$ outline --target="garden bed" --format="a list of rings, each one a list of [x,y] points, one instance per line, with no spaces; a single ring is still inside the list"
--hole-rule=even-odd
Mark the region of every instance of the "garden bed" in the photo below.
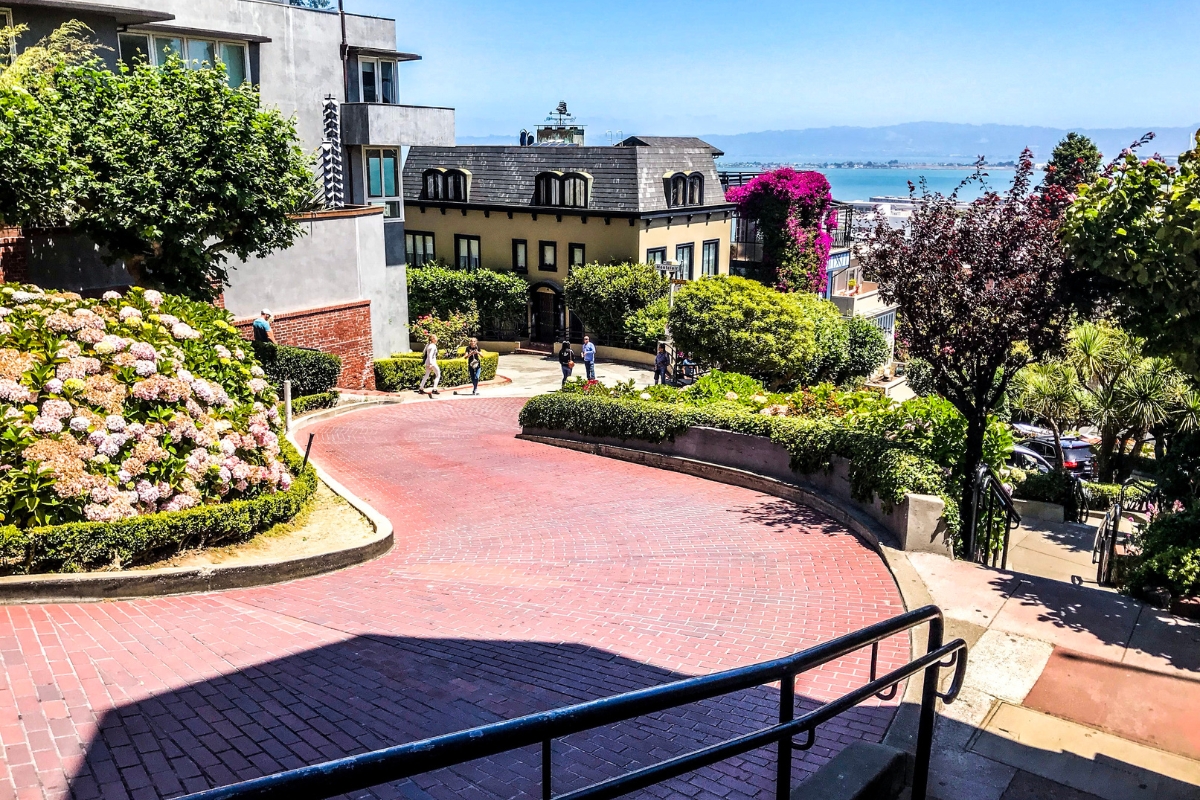
[[[375,360],[376,389],[391,392],[415,389],[419,386],[424,373],[423,355],[419,353],[397,353],[389,359]],[[465,357],[439,358],[438,363],[441,373],[440,386],[449,387],[468,385],[470,380]],[[494,379],[498,367],[499,355],[494,352],[484,351],[481,356],[481,382]]]

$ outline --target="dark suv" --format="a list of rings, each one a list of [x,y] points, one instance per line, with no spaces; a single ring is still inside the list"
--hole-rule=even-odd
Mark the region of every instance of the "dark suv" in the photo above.
[[[1071,437],[1061,437],[1064,459],[1064,468],[1073,475],[1083,478],[1091,478],[1094,472],[1095,458],[1090,445],[1085,441]],[[1056,456],[1053,437],[1037,437],[1020,443],[1042,456],[1050,463],[1054,465]]]

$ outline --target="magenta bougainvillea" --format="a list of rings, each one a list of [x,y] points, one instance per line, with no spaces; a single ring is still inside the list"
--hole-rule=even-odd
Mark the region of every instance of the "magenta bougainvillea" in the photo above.
[[[836,210],[832,209],[832,198],[828,181],[821,173],[813,171],[797,171],[789,166],[760,174],[745,185],[730,188],[726,195],[727,201],[736,204],[741,217],[756,221],[763,242],[764,262],[775,270],[777,289],[791,292],[798,291],[821,292],[826,288],[827,275],[826,268],[832,242],[830,231],[836,229],[838,223]]]

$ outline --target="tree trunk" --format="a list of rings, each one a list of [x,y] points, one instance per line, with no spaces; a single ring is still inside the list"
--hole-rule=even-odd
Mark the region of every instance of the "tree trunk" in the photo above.
[[[1051,420],[1050,424],[1054,439],[1056,467],[1062,470],[1065,460],[1061,440],[1061,435],[1057,421]]]
[[[960,502],[960,515],[964,540],[970,535],[965,527],[970,524],[974,494],[976,470],[982,461],[983,447],[987,425],[987,417],[988,411],[984,410],[967,416],[968,422],[963,459],[961,463],[962,479],[962,498]]]
[[[1117,436],[1115,431],[1106,428],[1101,431],[1101,441],[1096,454],[1097,462],[1097,470],[1096,477],[1098,482],[1111,483],[1115,466],[1115,451],[1117,444]]]

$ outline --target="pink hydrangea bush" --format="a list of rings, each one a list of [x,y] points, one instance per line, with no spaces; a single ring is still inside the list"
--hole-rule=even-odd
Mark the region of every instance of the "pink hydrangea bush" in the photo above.
[[[174,511],[289,489],[293,478],[281,460],[276,396],[224,310],[196,301],[136,288],[123,295],[110,291],[97,301],[72,293],[44,291],[35,286],[7,284],[0,287],[0,510],[4,522],[21,528],[78,521],[109,522],[162,511]]]
[[[727,201],[737,205],[739,216],[756,221],[763,238],[764,261],[775,270],[777,286],[781,291],[823,292],[827,285],[827,265],[832,243],[831,231],[838,227],[837,211],[832,207],[831,187],[823,174],[813,171],[798,171],[788,166],[758,175],[747,184],[730,188],[726,194]]]

